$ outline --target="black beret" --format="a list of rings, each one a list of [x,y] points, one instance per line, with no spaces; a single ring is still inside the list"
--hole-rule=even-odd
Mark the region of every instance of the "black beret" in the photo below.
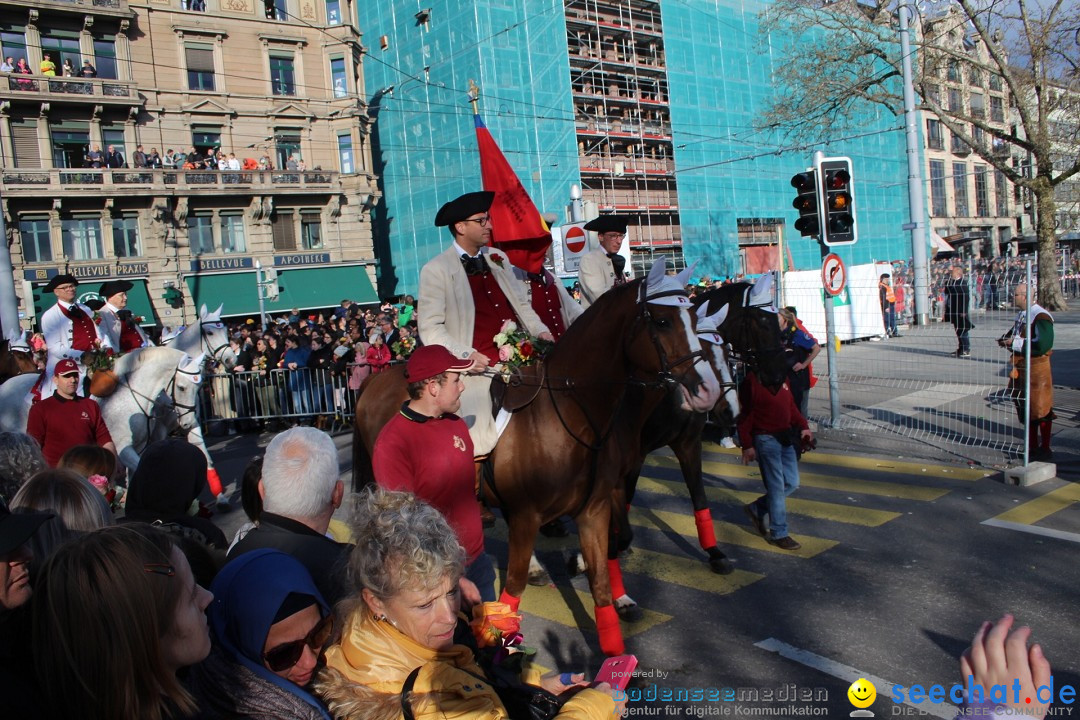
[[[44,292],[53,292],[58,286],[70,283],[77,286],[79,283],[77,279],[73,275],[67,274],[58,274],[49,280],[48,284],[43,289]]]
[[[448,226],[461,221],[472,215],[488,211],[492,204],[495,195],[494,191],[480,191],[465,194],[443,205],[438,212],[434,223],[436,227]]]
[[[102,284],[99,290],[99,294],[106,299],[120,292],[126,292],[130,290],[134,287],[133,283],[123,280],[112,280]]]
[[[625,233],[629,220],[628,216],[610,215],[601,215],[587,223],[584,227],[584,229],[599,233],[610,232],[616,232]]]

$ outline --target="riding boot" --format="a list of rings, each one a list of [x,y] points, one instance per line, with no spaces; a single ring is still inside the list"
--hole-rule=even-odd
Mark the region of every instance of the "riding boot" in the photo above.
[[[1041,434],[1041,449],[1047,453],[1052,449],[1050,447],[1052,434],[1052,419],[1046,419],[1039,422],[1039,426]]]

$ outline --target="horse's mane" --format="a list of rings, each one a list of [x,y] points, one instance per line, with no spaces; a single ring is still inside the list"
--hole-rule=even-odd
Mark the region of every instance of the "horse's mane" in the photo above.
[[[723,285],[717,288],[711,288],[695,296],[692,301],[695,306],[708,302],[708,310],[710,314],[719,310],[725,304],[729,304],[734,309],[743,305],[742,299],[747,289],[752,287],[752,283],[742,281]]]
[[[615,287],[604,293],[571,324],[548,355],[548,362],[559,362],[568,353],[578,354],[585,349],[596,349],[597,336],[611,333],[611,325],[621,322],[620,314],[636,306],[638,292],[643,279],[635,279],[623,285]],[[630,303],[625,297],[632,296]]]

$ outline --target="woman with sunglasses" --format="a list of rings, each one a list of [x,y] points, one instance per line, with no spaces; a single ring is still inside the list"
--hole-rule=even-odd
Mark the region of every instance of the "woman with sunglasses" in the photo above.
[[[262,549],[242,554],[227,564],[210,586],[215,598],[208,611],[213,648],[208,658],[191,672],[191,685],[200,707],[200,718],[247,718],[271,720],[329,720],[329,715],[322,704],[306,690],[318,665],[322,651],[333,630],[333,616],[304,566],[291,556],[276,550]]]

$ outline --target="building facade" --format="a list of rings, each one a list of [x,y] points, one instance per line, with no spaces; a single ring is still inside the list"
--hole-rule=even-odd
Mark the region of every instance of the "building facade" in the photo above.
[[[1008,130],[1012,125],[1010,96],[1001,76],[987,71],[995,65],[982,41],[965,30],[961,11],[951,7],[942,13],[924,20],[922,29],[926,42],[923,83],[927,93],[963,127],[971,141],[982,150],[976,152],[967,140],[949,130],[939,115],[924,111],[926,203],[932,228],[963,256],[990,258],[1016,251],[1016,238],[1031,232],[1029,220],[1024,214],[1013,184],[984,158],[987,153],[1023,170],[1024,158],[1011,158],[1014,149],[1012,145],[989,134],[985,128]],[[933,46],[945,48],[949,53],[934,53]]]
[[[445,247],[449,237],[431,224],[439,205],[461,193],[481,188],[479,163],[467,96],[470,79],[478,83],[483,119],[542,213],[553,212],[564,223],[572,185],[579,185],[588,212],[616,212],[634,217],[627,236],[637,271],[662,254],[679,267],[698,261],[698,274],[723,277],[775,267],[782,253],[800,270],[820,266],[819,245],[794,233],[791,176],[809,166],[813,148],[788,149],[782,139],[757,127],[773,96],[773,55],[759,37],[758,15],[768,4],[751,0],[551,0],[451,1],[417,12],[415,3],[392,0],[362,5],[359,12],[370,54],[364,65],[374,126],[372,149],[383,197],[375,212],[374,231],[381,293],[414,292],[421,265]],[[860,242],[840,251],[848,263],[910,258],[910,239],[901,227],[907,220],[906,173],[903,132],[893,115],[870,109],[859,132],[847,137],[821,137],[822,150],[853,158]]]
[[[276,297],[266,300],[267,311],[334,306],[343,298],[375,302],[370,213],[378,198],[372,169],[361,63],[360,35],[351,4],[336,0],[155,0],[141,4],[120,0],[38,0],[33,3],[0,1],[2,55],[25,59],[32,74],[0,74],[0,137],[3,155],[0,194],[26,325],[53,301],[36,290],[55,274],[67,272],[80,278],[82,298],[94,293],[102,280],[121,278],[134,282],[128,305],[149,324],[173,326],[189,323],[200,305],[223,306],[225,317],[258,313],[257,265],[277,272]],[[237,158],[240,171],[199,165],[210,151]],[[108,154],[110,147],[124,157],[124,167],[96,167],[99,152]],[[135,167],[139,151],[163,157],[161,167]],[[79,71],[87,60],[97,75],[62,76],[65,62]],[[56,76],[43,75],[45,55],[56,65]]]

